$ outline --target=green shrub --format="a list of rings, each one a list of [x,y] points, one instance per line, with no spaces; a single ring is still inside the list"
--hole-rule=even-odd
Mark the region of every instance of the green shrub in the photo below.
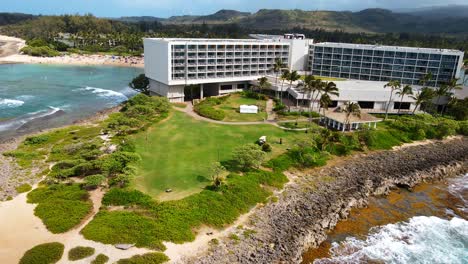
[[[27,184],[23,184],[17,187],[16,188],[17,193],[22,193],[29,192],[31,189],[32,191],[32,189],[31,185]]]
[[[108,262],[109,261],[109,257],[103,254],[99,254],[91,263],[92,264],[104,264]]]
[[[47,142],[49,140],[49,136],[46,134],[42,135],[40,135],[31,137],[27,137],[24,142],[25,145],[38,145]]]
[[[169,258],[165,255],[161,253],[146,253],[148,254],[134,256],[128,259],[122,259],[117,262],[117,264],[160,264],[169,261]]]
[[[89,189],[95,189],[101,185],[106,179],[106,177],[100,174],[96,174],[98,175],[91,175],[84,178],[85,183],[84,184],[84,188]]]
[[[262,151],[267,152],[271,152],[272,150],[272,148],[270,144],[268,143],[264,143],[262,146]]]
[[[95,249],[91,247],[87,247],[80,246],[73,248],[68,252],[68,259],[72,261],[74,261],[86,258],[91,256],[95,253]]]
[[[213,108],[213,106],[208,104],[198,103],[194,108],[194,109],[199,115],[215,120],[223,120],[225,117],[225,112],[222,110]]]
[[[48,46],[34,47],[30,46],[26,46],[21,49],[21,52],[30,56],[41,57],[53,57],[58,56],[61,54],[59,52],[53,49]]]
[[[162,202],[149,207],[143,206],[133,211],[100,211],[86,227],[81,231],[85,238],[107,244],[124,243],[134,243],[139,247],[147,247],[161,250],[165,248],[161,241],[172,241],[176,243],[181,243],[195,239],[194,230],[202,225],[206,225],[220,228],[235,221],[241,214],[245,213],[258,203],[266,201],[271,192],[261,186],[271,186],[280,189],[288,179],[280,172],[252,171],[242,176],[232,174],[227,177],[226,183],[217,190],[205,189],[201,192],[179,200]],[[117,196],[120,192],[116,191],[112,196],[122,205],[127,201],[121,202]],[[109,198],[105,198],[103,203],[108,203]]]
[[[264,100],[264,101],[268,100],[268,96],[267,96],[263,94],[251,91],[242,91],[241,94],[242,97],[249,98],[257,100]]]
[[[153,198],[137,190],[126,189],[116,188],[112,188],[104,196],[102,201],[103,205],[123,206],[138,205],[146,207],[154,204]]]
[[[92,208],[92,204],[88,199],[89,195],[86,191],[81,189],[77,184],[71,185],[66,185],[61,184],[38,188],[28,193],[28,203],[37,203],[38,205],[35,209],[35,215],[41,218],[48,230],[54,233],[62,233],[67,231],[79,224],[89,213]]]
[[[286,170],[293,166],[295,163],[295,161],[287,154],[283,154],[275,158],[269,160],[266,164],[266,166],[272,168],[273,170],[281,172]]]
[[[459,126],[458,133],[465,136],[468,136],[468,121],[461,121],[463,122],[459,122]]]
[[[26,252],[20,260],[19,263],[22,264],[49,264],[58,262],[61,258],[63,254],[64,248],[63,244],[56,242],[51,243],[47,243],[36,246]]]
[[[233,159],[241,169],[246,170],[254,168],[258,168],[263,162],[265,160],[266,156],[265,152],[262,151],[261,147],[255,144],[247,144],[238,147],[234,149],[233,154]]]
[[[362,135],[361,135],[369,149],[374,150],[390,149],[393,147],[401,144],[400,140],[399,140],[392,135],[389,131],[385,130],[366,130],[368,131],[364,131]]]

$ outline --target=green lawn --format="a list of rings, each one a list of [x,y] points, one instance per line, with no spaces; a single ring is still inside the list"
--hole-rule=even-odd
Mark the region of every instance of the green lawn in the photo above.
[[[330,77],[322,76],[318,76],[314,75],[314,78],[319,79],[321,79],[323,81],[332,81],[330,82],[339,81],[343,81],[347,80],[343,78]],[[305,75],[302,75],[301,78],[303,81],[305,77]]]
[[[235,125],[221,125],[195,120],[175,110],[173,114],[166,122],[156,124],[146,132],[141,133],[135,137],[137,152],[141,155],[142,159],[137,169],[137,177],[134,182],[136,188],[161,200],[179,199],[188,195],[199,192],[210,182],[208,170],[210,164],[218,160],[218,153],[220,161],[225,161],[229,160],[233,149],[240,145],[254,142],[261,136],[265,135],[273,148],[272,156],[283,152],[293,143],[295,138],[303,137],[307,134],[300,132],[287,132],[270,125],[239,126]],[[284,140],[282,146],[277,143],[280,137]],[[164,193],[167,188],[173,189],[173,193]]]
[[[225,112],[226,116],[223,121],[240,122],[263,121],[267,116],[266,111],[265,113],[266,101],[264,100],[258,100],[250,98],[242,97],[241,94],[235,93],[237,94],[232,94],[228,97],[226,101],[220,105],[214,107],[214,108],[223,110]],[[259,113],[255,114],[243,114],[239,113],[239,109],[240,105],[255,105],[259,106]]]

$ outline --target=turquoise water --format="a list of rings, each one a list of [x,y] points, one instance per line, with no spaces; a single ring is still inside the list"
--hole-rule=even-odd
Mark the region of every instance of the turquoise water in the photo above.
[[[131,79],[144,71],[142,69],[123,67],[93,66],[74,66],[27,64],[0,65],[0,138],[30,131],[67,124],[91,115],[101,110],[115,106],[136,93],[127,86]]]

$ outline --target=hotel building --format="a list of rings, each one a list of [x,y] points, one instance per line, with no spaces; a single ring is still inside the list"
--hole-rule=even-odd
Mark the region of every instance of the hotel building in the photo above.
[[[265,76],[273,74],[273,66],[277,58],[282,60],[285,65],[291,69],[302,70],[306,69],[309,47],[313,40],[292,37],[290,38],[258,39],[177,39],[151,38],[144,40],[145,52],[145,74],[150,80],[150,90],[155,94],[167,97],[174,102],[182,102],[186,98],[185,87],[198,84],[200,92],[199,97],[220,95],[248,88],[249,82]]]
[[[355,101],[370,112],[380,112],[386,108],[386,102],[389,95],[389,89],[383,89],[384,84],[391,80],[399,80],[403,84],[411,84],[417,92],[419,81],[426,73],[432,73],[433,79],[427,84],[432,87],[437,87],[454,78],[461,78],[464,52],[455,50],[402,47],[335,43],[322,43],[314,44],[313,40],[307,39],[302,35],[294,34],[287,34],[283,36],[259,35],[251,35],[252,39],[196,39],[150,38],[144,40],[145,52],[145,74],[150,80],[150,89],[153,94],[167,97],[173,102],[179,102],[190,99],[221,95],[242,90],[255,83],[258,78],[268,76],[271,82],[275,84],[273,68],[276,59],[281,59],[287,68],[318,76],[342,78],[346,81],[336,82],[340,90],[340,98],[333,98],[337,105],[350,101]],[[303,99],[304,95],[298,89],[273,85],[272,90],[285,92],[297,102]],[[401,106],[403,110],[410,111],[414,109],[413,99],[406,95]],[[389,109],[396,109],[401,105],[397,103]],[[192,90],[186,87],[196,87],[195,96]]]
[[[309,57],[309,69],[313,75],[349,79],[387,82],[391,80],[398,80],[404,84],[417,85],[422,77],[428,73],[432,73],[433,79],[427,84],[432,87],[437,87],[451,79],[460,77],[463,63],[463,52],[455,50],[420,48],[385,46],[333,43],[320,43],[310,46]]]

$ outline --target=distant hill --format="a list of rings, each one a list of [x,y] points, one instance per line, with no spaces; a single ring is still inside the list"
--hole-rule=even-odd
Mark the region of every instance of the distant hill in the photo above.
[[[28,14],[18,13],[0,13],[0,26],[15,24],[23,21],[32,19],[36,17],[36,16]]]
[[[119,20],[125,22],[160,22],[166,19],[162,18],[161,18],[150,16],[130,16],[128,17],[122,17],[117,20]]]
[[[442,6],[428,7],[412,9],[407,9],[395,10],[395,12],[410,14],[416,16],[424,17],[426,19],[430,19],[453,18],[468,18],[468,5],[449,5],[447,6]]]
[[[349,32],[361,32],[382,33],[393,32],[442,33],[460,35],[468,35],[468,29],[462,25],[468,25],[468,16],[462,16],[462,11],[459,12],[459,16],[441,17],[442,12],[449,12],[450,6],[445,9],[431,9],[431,12],[438,12],[439,15],[430,16],[408,12],[401,13],[383,9],[366,9],[358,12],[340,11],[314,11],[294,10],[262,9],[253,14],[230,10],[221,10],[214,14],[205,16],[175,16],[159,21],[165,24],[230,24],[235,23],[244,27],[260,30],[278,29],[285,30],[295,28],[334,30],[339,30]]]

